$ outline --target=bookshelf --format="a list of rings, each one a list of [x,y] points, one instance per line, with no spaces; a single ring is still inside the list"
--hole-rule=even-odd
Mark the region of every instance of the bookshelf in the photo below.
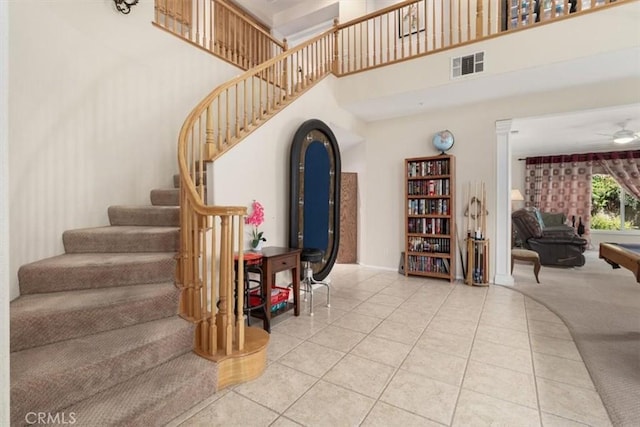
[[[456,241],[455,218],[455,157],[443,154],[438,156],[411,158],[405,159],[405,242],[404,269],[405,275],[413,275],[446,279],[452,282],[455,278],[455,245]]]

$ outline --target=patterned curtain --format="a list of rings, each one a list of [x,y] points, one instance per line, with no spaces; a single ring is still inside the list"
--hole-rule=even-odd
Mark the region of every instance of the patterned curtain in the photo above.
[[[574,216],[576,229],[580,219],[585,229],[584,238],[589,239],[589,231],[591,204],[591,190],[592,160],[583,156],[570,155],[526,158],[525,196],[525,207],[537,207],[541,212],[564,213],[570,225],[572,222]]]
[[[612,176],[618,183],[629,195],[633,195],[635,198],[640,199],[640,173],[639,169],[640,157],[640,151],[628,151],[620,153],[596,153],[595,156],[600,164],[610,176]]]

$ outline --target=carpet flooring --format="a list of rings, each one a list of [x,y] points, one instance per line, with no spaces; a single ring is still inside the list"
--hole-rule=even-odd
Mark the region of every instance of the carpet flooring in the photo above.
[[[531,264],[516,263],[513,274],[515,281],[514,289],[546,306],[563,320],[569,329],[614,425],[623,427],[640,425],[640,287],[631,272],[623,268],[614,270],[603,260],[598,258],[598,251],[586,251],[586,264],[582,267],[566,268],[542,267],[539,276],[541,284],[536,284]]]

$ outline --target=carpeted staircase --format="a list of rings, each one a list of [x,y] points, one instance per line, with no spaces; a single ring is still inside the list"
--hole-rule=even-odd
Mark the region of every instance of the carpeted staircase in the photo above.
[[[107,210],[111,226],[66,231],[63,235],[65,254],[23,265],[18,272],[21,296],[10,305],[11,333],[11,425],[25,425],[36,418],[28,413],[58,414],[58,421],[75,419],[75,425],[163,425],[215,392],[217,381],[217,365],[193,354],[194,325],[177,316],[179,292],[174,283],[179,235],[178,179],[174,178],[174,188],[152,190],[150,206],[112,206]]]

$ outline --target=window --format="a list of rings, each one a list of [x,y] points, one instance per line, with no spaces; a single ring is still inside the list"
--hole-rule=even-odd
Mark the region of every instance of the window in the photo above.
[[[607,174],[594,174],[592,177],[592,194],[591,223],[590,228],[593,230],[640,230],[640,201],[627,193],[620,186],[613,177]]]

